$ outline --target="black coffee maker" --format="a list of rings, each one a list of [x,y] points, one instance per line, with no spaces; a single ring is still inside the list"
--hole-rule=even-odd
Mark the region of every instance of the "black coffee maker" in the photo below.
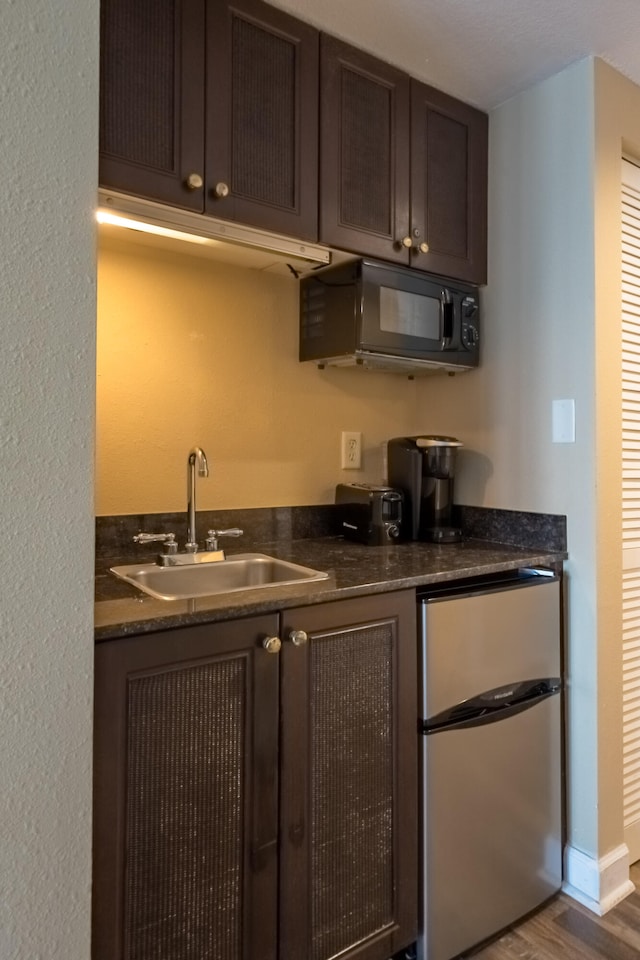
[[[452,525],[453,483],[457,451],[463,444],[455,438],[442,436],[393,437],[387,444],[389,485],[402,491],[404,498],[402,531],[404,540],[422,540],[440,543],[451,543],[461,541],[462,531]]]

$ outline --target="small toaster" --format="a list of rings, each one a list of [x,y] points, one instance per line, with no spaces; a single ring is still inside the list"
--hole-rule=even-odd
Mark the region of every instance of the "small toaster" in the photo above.
[[[384,545],[399,541],[401,528],[403,493],[388,486],[363,483],[353,483],[336,485],[335,501],[338,506],[340,528],[345,538],[369,545]]]

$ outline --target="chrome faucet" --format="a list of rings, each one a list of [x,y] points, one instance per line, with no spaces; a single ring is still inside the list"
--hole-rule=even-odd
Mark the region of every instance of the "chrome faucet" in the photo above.
[[[190,452],[188,457],[187,478],[187,540],[185,544],[186,553],[196,553],[198,548],[196,540],[196,462],[198,466],[198,476],[203,477],[210,475],[206,456],[203,450],[195,446]]]
[[[196,540],[196,466],[198,476],[207,477],[209,473],[207,458],[201,447],[194,447],[188,455],[187,472],[187,538],[184,548],[184,553],[178,552],[174,533],[138,533],[133,539],[138,543],[163,542],[163,552],[157,556],[156,563],[163,567],[201,563],[207,563],[225,560],[224,551],[218,547],[218,538],[223,537],[238,537],[244,533],[240,528],[233,528],[222,530],[209,530],[204,552],[198,554],[198,544]]]

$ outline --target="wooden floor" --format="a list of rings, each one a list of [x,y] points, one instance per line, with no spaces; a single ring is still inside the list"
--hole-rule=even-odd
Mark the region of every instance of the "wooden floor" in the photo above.
[[[470,960],[569,960],[640,960],[640,862],[631,867],[631,878],[638,889],[603,917],[599,917],[575,901],[561,894],[535,915],[504,933],[500,938],[472,954],[464,954]]]

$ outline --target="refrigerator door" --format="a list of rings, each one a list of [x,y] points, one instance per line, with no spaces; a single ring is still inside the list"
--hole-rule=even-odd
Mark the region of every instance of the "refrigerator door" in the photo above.
[[[420,605],[422,651],[422,718],[426,720],[486,691],[523,681],[560,676],[560,604],[558,579],[535,577],[507,588],[495,587],[452,598],[442,597],[432,600],[423,600]]]
[[[423,793],[422,816],[424,868],[423,935],[418,947],[420,960],[448,960],[519,919],[560,888],[562,869],[561,826],[561,767],[560,696],[556,693],[501,721],[464,729],[446,729],[423,737]]]

